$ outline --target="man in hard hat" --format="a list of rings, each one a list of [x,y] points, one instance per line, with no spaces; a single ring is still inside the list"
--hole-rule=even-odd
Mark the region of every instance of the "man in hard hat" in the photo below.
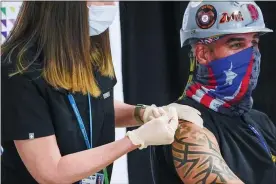
[[[231,1],[211,2],[190,2],[185,12],[182,27],[180,32],[181,38],[181,46],[192,45],[191,60],[191,70],[194,74],[189,77],[189,81],[182,96],[177,103],[191,106],[199,110],[204,121],[204,130],[190,123],[185,122],[181,123],[175,137],[175,142],[170,146],[152,147],[151,157],[153,176],[156,184],[201,183],[223,183],[269,184],[276,183],[276,128],[267,115],[251,108],[253,104],[252,91],[256,87],[260,69],[261,56],[258,46],[260,36],[273,31],[265,27],[261,9],[253,2],[242,2]]]

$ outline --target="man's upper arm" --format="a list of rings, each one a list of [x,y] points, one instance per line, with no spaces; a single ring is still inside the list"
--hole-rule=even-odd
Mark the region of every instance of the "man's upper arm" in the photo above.
[[[187,122],[182,122],[180,126],[176,133],[174,142],[172,145],[172,152],[174,164],[176,169],[179,176],[183,182],[188,184],[192,183],[194,184],[217,183],[229,183],[238,184],[242,183],[239,179],[230,169],[222,157],[219,148],[218,144],[215,137],[211,132],[206,129],[202,129],[195,125]]]

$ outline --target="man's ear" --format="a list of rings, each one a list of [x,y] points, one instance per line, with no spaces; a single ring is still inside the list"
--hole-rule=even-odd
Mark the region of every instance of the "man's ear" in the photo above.
[[[205,65],[209,63],[211,60],[212,62],[212,52],[210,48],[203,44],[200,43],[195,45],[195,54],[196,60],[197,60],[199,64]]]

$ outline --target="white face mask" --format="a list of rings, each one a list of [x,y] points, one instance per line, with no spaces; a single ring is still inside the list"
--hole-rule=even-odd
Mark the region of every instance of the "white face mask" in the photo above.
[[[98,35],[104,32],[112,23],[116,15],[118,8],[118,6],[114,5],[110,5],[98,6],[92,5],[88,7],[89,9],[89,35],[91,36]]]

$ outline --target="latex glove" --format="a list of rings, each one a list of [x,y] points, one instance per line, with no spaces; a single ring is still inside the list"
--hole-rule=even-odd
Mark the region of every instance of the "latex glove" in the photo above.
[[[195,124],[202,128],[203,128],[203,120],[200,115],[202,114],[196,109],[187,105],[183,105],[175,103],[171,103],[171,104],[161,107],[167,112],[168,112],[170,107],[174,107],[176,109],[179,120],[184,120]],[[155,117],[159,115],[157,109],[156,111],[157,107],[154,105],[153,105],[146,107],[146,108],[143,115],[143,119],[144,123],[148,122],[149,121],[151,116],[153,116]]]
[[[171,144],[174,140],[174,138],[175,132],[178,127],[178,119],[176,109],[172,107],[168,109],[168,112],[161,108],[158,108],[158,113],[159,117],[155,118],[152,116],[149,117],[150,121],[145,124],[134,130],[130,131],[127,132],[127,135],[131,141],[134,145],[142,145],[138,148],[141,149],[145,148],[150,145],[162,145]]]

